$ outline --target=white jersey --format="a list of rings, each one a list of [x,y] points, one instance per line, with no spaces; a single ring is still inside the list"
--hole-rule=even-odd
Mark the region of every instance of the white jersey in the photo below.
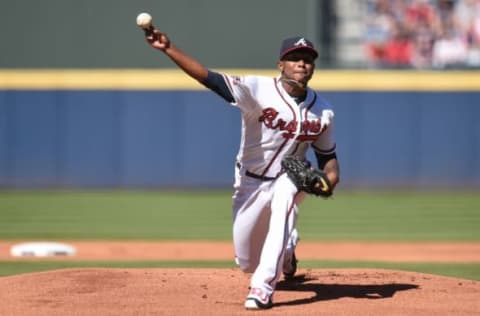
[[[301,157],[305,157],[309,144],[313,146],[314,150],[322,154],[335,153],[335,143],[333,135],[333,118],[334,114],[331,106],[318,96],[316,92],[307,87],[306,99],[298,104],[283,88],[279,78],[274,78],[255,76],[238,77],[223,74],[224,78],[235,100],[232,105],[239,107],[242,113],[242,122],[241,141],[237,158],[237,162],[242,169],[263,177],[276,177],[281,169],[281,160],[285,155],[294,154]]]

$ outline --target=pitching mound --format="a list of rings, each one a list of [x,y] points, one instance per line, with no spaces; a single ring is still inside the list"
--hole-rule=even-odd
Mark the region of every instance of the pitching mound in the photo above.
[[[226,269],[67,269],[38,273],[26,274],[0,278],[0,315],[197,315],[234,315],[257,314],[244,310],[243,303],[248,290],[249,277],[238,270]],[[341,269],[337,270],[300,270],[298,276],[292,281],[281,281],[275,294],[273,309],[260,313],[264,315],[437,315],[478,315],[480,311],[480,282],[423,274],[386,270],[372,270]]]

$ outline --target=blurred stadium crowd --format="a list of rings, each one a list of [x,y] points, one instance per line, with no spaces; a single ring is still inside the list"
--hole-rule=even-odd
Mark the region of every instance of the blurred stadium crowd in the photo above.
[[[480,0],[368,0],[364,34],[364,46],[369,68],[393,68],[436,69],[480,68]]]

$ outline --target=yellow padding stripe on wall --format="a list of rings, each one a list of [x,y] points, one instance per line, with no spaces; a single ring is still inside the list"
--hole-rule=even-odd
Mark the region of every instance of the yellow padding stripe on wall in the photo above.
[[[205,88],[180,70],[172,69],[147,70],[139,69],[113,69],[109,70],[89,69],[76,70],[72,69],[46,70],[14,69],[0,70],[0,89],[67,90],[182,90],[201,90]],[[310,84],[312,88],[319,90],[330,90],[400,91],[404,90],[411,91],[480,91],[480,71],[451,71],[447,72],[421,71],[355,71],[339,70],[327,71],[317,70]],[[279,74],[276,70],[221,69],[216,71],[237,75],[253,74],[274,77]]]

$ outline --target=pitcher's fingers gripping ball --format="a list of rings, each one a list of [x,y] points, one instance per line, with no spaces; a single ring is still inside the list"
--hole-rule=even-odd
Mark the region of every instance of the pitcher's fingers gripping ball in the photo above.
[[[146,13],[141,13],[137,15],[136,21],[137,25],[142,28],[145,29],[149,29],[152,24],[152,17],[150,14]]]
[[[164,51],[170,47],[170,41],[166,34],[162,32],[155,27],[152,22],[153,20],[151,15],[147,13],[140,13],[136,19],[136,24],[144,31],[147,42],[153,47],[160,50]]]
[[[154,31],[154,27],[152,23],[152,16],[148,13],[139,13],[136,19],[136,24],[141,28],[144,30],[146,36],[150,36],[152,35]]]

